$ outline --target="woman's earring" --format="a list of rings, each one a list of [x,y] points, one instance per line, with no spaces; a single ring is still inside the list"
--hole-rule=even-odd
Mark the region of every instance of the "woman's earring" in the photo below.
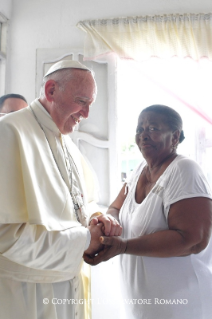
[[[176,145],[172,145],[172,152],[176,151],[178,144],[174,144]]]

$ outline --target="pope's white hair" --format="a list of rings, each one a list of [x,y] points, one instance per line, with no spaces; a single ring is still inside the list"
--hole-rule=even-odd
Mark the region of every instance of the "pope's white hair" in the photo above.
[[[58,83],[59,87],[59,90],[64,91],[67,84],[70,80],[74,79],[75,75],[75,70],[79,70],[85,72],[90,72],[94,80],[95,84],[96,84],[94,77],[94,73],[91,69],[91,71],[84,69],[69,68],[65,68],[65,69],[58,70],[44,77],[43,80],[40,91],[40,98],[46,97],[45,96],[45,85],[47,81],[52,80],[53,80]]]

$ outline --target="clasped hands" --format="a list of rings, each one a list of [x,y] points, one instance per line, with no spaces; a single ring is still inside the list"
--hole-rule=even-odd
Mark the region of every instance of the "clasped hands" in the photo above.
[[[103,261],[105,261],[121,253],[125,253],[127,242],[120,237],[122,232],[122,228],[116,219],[112,215],[106,214],[108,215],[102,215],[92,219],[88,228],[91,234],[91,240],[90,244],[88,248],[84,253],[83,257],[86,263],[92,265],[96,265]]]

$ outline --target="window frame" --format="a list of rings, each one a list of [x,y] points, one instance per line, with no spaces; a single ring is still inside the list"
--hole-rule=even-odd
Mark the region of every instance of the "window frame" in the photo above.
[[[7,53],[7,40],[8,24],[8,20],[0,11],[0,26],[1,24],[0,31],[0,84],[1,82],[0,91],[0,95],[1,95],[5,94],[6,86],[6,71]]]

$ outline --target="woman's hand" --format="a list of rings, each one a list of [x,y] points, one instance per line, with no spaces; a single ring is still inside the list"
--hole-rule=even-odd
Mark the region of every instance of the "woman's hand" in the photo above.
[[[99,223],[99,222],[103,223],[103,227],[104,233],[107,236],[120,236],[122,233],[122,228],[118,222],[119,218],[119,212],[127,195],[127,192],[125,192],[126,184],[124,184],[120,192],[114,202],[110,205],[106,214],[99,216],[97,216],[91,220],[90,225],[95,225]]]
[[[99,252],[97,256],[93,256],[93,257],[85,253],[84,253],[83,257],[85,262],[91,265],[96,265],[103,261],[106,261],[115,256],[120,254],[125,253],[125,252],[127,248],[127,240],[122,239],[121,237],[117,237],[113,236],[111,237],[107,237],[101,236],[99,240],[100,240],[100,243],[104,245],[102,250]]]
[[[108,236],[120,236],[122,232],[122,228],[116,218],[109,214],[103,215],[96,217],[91,220],[90,225],[97,225],[98,223],[102,223],[103,225],[102,229],[103,229],[105,235]]]

